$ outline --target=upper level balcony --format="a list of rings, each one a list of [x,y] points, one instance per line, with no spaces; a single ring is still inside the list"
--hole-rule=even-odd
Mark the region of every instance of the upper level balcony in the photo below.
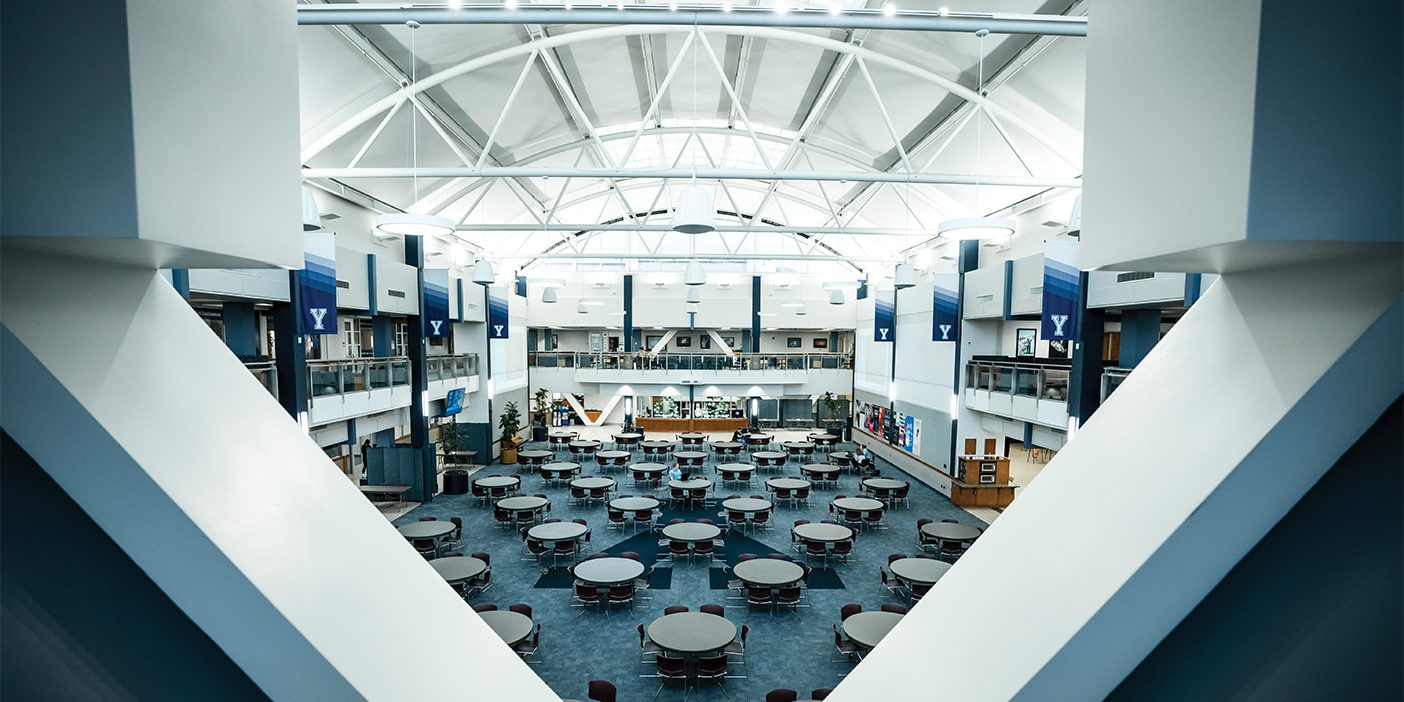
[[[808,382],[813,371],[852,372],[852,355],[836,353],[807,353],[675,354],[556,352],[539,351],[529,353],[529,365],[535,368],[573,369],[576,382],[610,385],[637,384],[657,385],[742,386],[759,386],[796,385]]]
[[[307,370],[311,408],[310,425],[314,426],[409,406],[411,402],[411,375],[410,360],[406,357],[387,357],[309,361]],[[477,354],[436,355],[427,357],[428,399],[442,399],[450,389],[461,387],[471,393],[479,388]]]
[[[966,407],[970,409],[1060,429],[1066,429],[1068,416],[1067,403],[1070,373],[1068,362],[1050,359],[1028,359],[1019,361],[977,357],[966,365],[964,397]]]

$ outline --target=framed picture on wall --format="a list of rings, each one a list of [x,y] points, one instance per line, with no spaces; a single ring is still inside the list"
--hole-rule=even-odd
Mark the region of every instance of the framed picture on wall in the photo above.
[[[812,342],[813,348],[818,349],[828,349],[828,339],[821,337],[815,337]]]
[[[687,337],[677,336],[675,339],[675,345],[679,348],[690,348],[692,345],[692,337]]]
[[[645,348],[649,350],[653,349],[662,339],[662,335],[647,335],[645,338]]]
[[[1036,348],[1037,336],[1037,330],[1033,328],[1019,328],[1016,333],[1016,357],[1034,357]]]
[[[1070,340],[1049,340],[1049,358],[1056,358],[1063,359],[1070,358]]]
[[[722,338],[726,345],[734,351],[739,351],[736,345],[735,336],[723,336]]]
[[[712,341],[710,335],[699,336],[699,349],[704,350],[708,350],[712,348]]]
[[[798,337],[787,337],[787,348],[797,349],[798,348],[802,348],[802,338]]]

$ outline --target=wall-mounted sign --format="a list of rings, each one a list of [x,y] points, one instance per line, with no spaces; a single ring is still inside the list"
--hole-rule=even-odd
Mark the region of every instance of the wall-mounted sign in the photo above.
[[[934,277],[933,282],[933,327],[932,340],[939,342],[956,342],[959,330],[958,276],[951,274],[942,274]]]
[[[493,288],[489,288],[487,292],[488,312],[488,325],[489,339],[509,339],[509,303],[507,297]]]

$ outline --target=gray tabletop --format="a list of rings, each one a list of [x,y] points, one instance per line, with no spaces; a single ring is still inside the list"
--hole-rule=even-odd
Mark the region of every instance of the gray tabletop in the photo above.
[[[541,541],[547,541],[552,542],[557,541],[572,540],[582,536],[589,531],[588,526],[572,522],[553,522],[532,527],[528,532],[528,537]]]
[[[541,465],[541,471],[556,473],[572,473],[580,471],[580,464],[571,462],[554,462]]]
[[[851,459],[852,457],[851,452],[843,451],[835,451],[829,454],[831,458],[840,458]]]
[[[610,507],[617,510],[628,511],[651,510],[660,506],[660,501],[651,497],[626,497],[615,499],[608,503]]]
[[[568,431],[552,431],[554,432],[549,432],[548,437],[557,439],[578,437],[578,432]]]
[[[716,525],[703,524],[695,522],[684,523],[667,525],[662,531],[662,535],[672,540],[694,542],[714,539],[720,536],[721,531]]]
[[[637,471],[647,473],[660,473],[667,470],[667,465],[656,463],[634,463],[630,465],[630,471]]]
[[[552,452],[544,450],[531,449],[529,450],[522,450],[518,452],[518,457],[526,459],[544,459],[551,456]]]
[[[752,457],[756,459],[779,460],[786,458],[787,454],[780,452],[770,451],[753,452]]]
[[[854,534],[853,530],[843,525],[819,523],[809,523],[793,527],[792,532],[799,538],[806,541],[832,543],[851,539]]]
[[[703,653],[723,648],[733,641],[736,635],[736,626],[724,617],[698,612],[685,612],[664,616],[653,621],[647,628],[648,638],[661,648],[680,653]]]
[[[590,489],[608,488],[615,486],[615,479],[607,477],[586,477],[573,480],[568,484],[572,487],[580,488],[589,490]]]
[[[721,506],[728,511],[732,511],[750,513],[764,511],[772,509],[773,505],[770,501],[762,499],[746,498],[732,498],[724,501]]]
[[[894,490],[902,488],[906,484],[902,481],[888,478],[870,478],[862,481],[862,484],[870,488],[884,490]]]
[[[476,456],[478,452],[475,450],[450,450],[444,452],[445,457],[452,458],[471,458]]]
[[[717,441],[710,444],[714,449],[733,450],[739,450],[742,445],[741,443],[733,441]]]
[[[569,443],[570,447],[583,448],[596,448],[600,446],[602,442],[595,440],[576,440]]]
[[[788,449],[812,449],[816,446],[813,442],[803,441],[788,441],[783,443],[782,445]]]
[[[696,440],[701,439],[705,439],[707,435],[705,433],[697,432],[686,432],[677,434],[679,439]]]
[[[630,432],[624,432],[626,433],[613,434],[612,437],[616,440],[622,440],[626,441],[635,440],[639,440],[643,438],[643,434]]]
[[[613,459],[626,458],[630,455],[627,451],[611,450],[605,450],[603,451],[597,451],[596,454],[597,459]]]
[[[793,562],[769,558],[756,558],[738,563],[733,569],[733,573],[737,579],[749,584],[772,587],[786,585],[800,581],[803,577],[804,572],[803,568]]]
[[[672,446],[674,442],[657,440],[640,441],[640,446],[645,449],[664,449]]]
[[[704,452],[698,451],[678,451],[674,453],[674,459],[685,460],[705,460],[707,456]]]
[[[922,584],[934,584],[949,570],[951,564],[938,560],[929,558],[903,558],[890,563],[889,567],[893,574],[907,582]]]
[[[447,583],[455,583],[465,581],[478,576],[486,570],[487,566],[481,559],[469,557],[449,557],[430,560],[429,563]]]
[[[739,463],[723,463],[717,466],[718,471],[725,470],[727,471],[747,473],[755,471],[755,467],[749,464]]]
[[[832,504],[839,509],[863,512],[867,512],[880,510],[884,508],[884,504],[880,501],[868,498],[846,497],[833,500]]]
[[[519,485],[520,481],[519,477],[515,476],[497,476],[495,477],[486,477],[473,481],[478,485],[486,488],[501,487],[511,487]]]
[[[800,467],[801,472],[806,473],[830,473],[839,471],[838,467],[834,465],[825,463],[814,463],[810,464],[805,464]]]
[[[843,633],[854,642],[868,648],[874,648],[901,620],[903,615],[897,613],[877,611],[878,612],[863,612],[852,615],[842,623]]]
[[[414,522],[397,527],[398,531],[407,539],[429,539],[441,537],[450,533],[456,528],[452,522],[440,520],[421,522]]]
[[[773,437],[768,434],[753,433],[744,437],[747,443],[762,444],[770,442]]]
[[[705,478],[696,478],[687,480],[676,480],[670,479],[668,485],[673,488],[690,489],[704,489],[710,487],[712,480]]]
[[[509,645],[514,645],[526,639],[531,633],[533,626],[531,618],[519,613],[508,610],[496,610],[498,611],[481,612],[477,614],[501,639]]]
[[[933,522],[922,526],[921,531],[928,536],[933,538],[957,541],[967,541],[976,539],[982,533],[976,528],[968,525],[939,522]]]
[[[811,440],[816,441],[836,441],[838,437],[830,434],[822,433],[811,433],[806,436]]]
[[[495,503],[497,508],[509,510],[534,510],[542,508],[548,503],[548,499],[532,496],[518,496],[500,499]]]
[[[784,489],[795,490],[810,487],[811,485],[810,481],[796,478],[773,478],[766,481],[766,484],[773,489]]]
[[[596,585],[607,586],[625,583],[633,581],[644,573],[645,567],[641,562],[624,558],[611,557],[585,560],[574,567],[574,578]]]

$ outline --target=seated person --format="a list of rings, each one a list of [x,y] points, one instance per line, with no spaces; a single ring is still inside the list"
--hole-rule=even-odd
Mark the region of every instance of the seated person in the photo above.
[[[866,451],[864,446],[860,445],[854,450],[852,458],[855,466],[863,473],[876,472],[876,468],[871,457]]]
[[[671,480],[684,480],[684,475],[679,465],[674,463],[667,473],[667,477]]]
[[[748,436],[753,432],[749,426],[737,428],[734,432],[732,441],[740,443],[745,441],[743,440]]]

